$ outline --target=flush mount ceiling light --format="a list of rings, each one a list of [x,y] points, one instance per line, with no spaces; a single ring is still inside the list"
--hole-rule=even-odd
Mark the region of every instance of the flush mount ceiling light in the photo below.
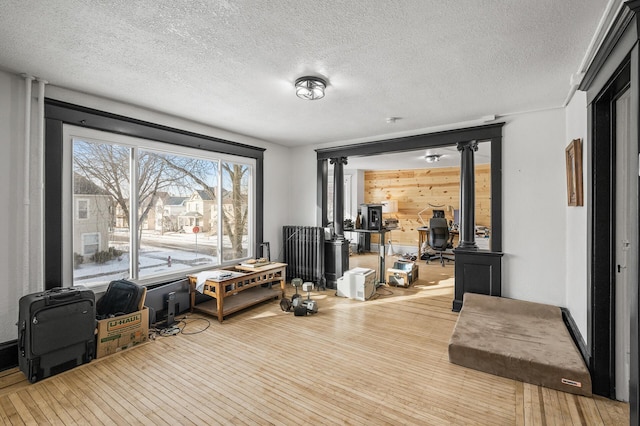
[[[431,163],[438,162],[442,155],[434,154],[429,154],[431,155],[426,155],[425,158],[426,162]]]
[[[316,77],[306,76],[297,79],[295,83],[296,94],[299,98],[307,100],[317,100],[323,98],[325,94],[326,82],[321,79]]]

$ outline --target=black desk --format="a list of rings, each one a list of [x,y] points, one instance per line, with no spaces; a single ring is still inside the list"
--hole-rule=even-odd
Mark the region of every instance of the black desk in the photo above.
[[[385,234],[391,230],[385,228],[378,230],[371,230],[351,228],[345,228],[344,231],[347,232],[352,232],[368,234],[377,234],[380,236],[379,249],[379,283],[383,286],[385,283],[385,256],[386,252],[385,245]]]

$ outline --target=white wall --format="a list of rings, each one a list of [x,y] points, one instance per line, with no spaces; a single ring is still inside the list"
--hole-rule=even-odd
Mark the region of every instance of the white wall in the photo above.
[[[566,306],[565,229],[566,203],[566,186],[564,149],[566,145],[565,114],[563,108],[549,111],[506,117],[503,132],[503,248],[505,254],[503,260],[503,296],[562,306]],[[301,225],[314,225],[316,220],[316,154],[315,149],[327,146],[310,146],[292,149],[295,180],[291,188],[291,196],[294,201],[292,221]]]
[[[587,270],[588,264],[587,236],[588,232],[587,223],[587,205],[590,201],[587,189],[587,163],[586,158],[590,141],[588,140],[587,113],[586,93],[577,91],[566,109],[566,129],[565,144],[568,145],[569,141],[580,138],[583,142],[583,191],[585,203],[583,207],[567,207],[565,219],[566,223],[566,305],[569,310],[585,342],[587,342],[588,276]]]
[[[15,324],[18,318],[18,309],[17,302],[22,293],[23,280],[22,261],[22,243],[21,234],[23,226],[23,177],[24,169],[23,164],[24,114],[24,85],[20,77],[0,72],[0,144],[2,151],[0,162],[0,197],[3,201],[3,207],[0,211],[0,235],[2,236],[0,244],[0,342],[17,339],[17,328]]]
[[[22,78],[0,71],[0,141],[4,152],[0,159],[0,177],[4,183],[0,188],[0,196],[5,207],[0,212],[0,233],[3,237],[0,243],[0,343],[17,339],[18,299],[27,292],[22,287],[26,285],[22,268],[22,221],[24,209],[23,196],[23,182],[24,94],[25,90]],[[257,139],[235,134],[184,119],[163,114],[110,100],[47,85],[45,96],[51,98],[192,132],[265,148],[264,161],[264,241],[270,241],[272,259],[278,255],[278,248],[281,244],[282,226],[289,223],[289,194],[285,189],[291,180],[291,156],[288,148]],[[42,225],[38,221],[31,220],[30,232],[35,236],[42,235]],[[36,236],[30,245],[29,250],[37,260],[39,245]],[[37,169],[39,159],[30,158],[31,169]],[[37,189],[36,178],[31,178],[31,184],[35,193]],[[32,176],[37,176],[37,170],[33,170]],[[35,202],[31,210],[38,208]]]
[[[290,225],[311,226],[320,226],[317,222],[317,158],[315,148],[311,146],[291,148],[292,161],[291,162],[292,178],[288,185],[291,210],[290,219]]]
[[[282,189],[289,187],[292,177],[290,165],[291,163],[291,154],[289,148],[273,144],[272,143],[264,154],[264,241],[270,242],[271,256],[272,260],[283,260],[282,226],[290,224],[290,215],[291,211],[288,191]]]
[[[562,306],[566,306],[566,288],[565,283],[566,271],[565,260],[566,239],[565,232],[566,196],[565,153],[565,114],[563,108],[549,111],[512,116],[503,130],[503,247],[504,254],[503,265],[502,295],[506,297]]]

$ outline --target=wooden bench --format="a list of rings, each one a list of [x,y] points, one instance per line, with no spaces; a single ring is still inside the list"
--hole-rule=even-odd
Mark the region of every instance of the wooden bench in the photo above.
[[[213,297],[213,300],[195,305],[197,278],[196,274],[189,276],[190,286],[191,312],[197,311],[216,316],[221,324],[225,316],[267,300],[284,297],[286,277],[286,264],[280,263],[271,263],[265,266],[255,267],[233,266],[219,269],[215,271],[228,271],[232,273],[232,277],[221,279],[207,279],[202,290],[203,294]]]

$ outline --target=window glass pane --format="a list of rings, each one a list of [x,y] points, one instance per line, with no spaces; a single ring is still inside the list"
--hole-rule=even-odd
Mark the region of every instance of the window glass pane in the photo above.
[[[181,270],[185,270],[204,265],[219,264],[217,251],[218,241],[217,211],[218,174],[219,162],[178,155],[155,152],[141,149],[139,153],[139,234],[139,274],[140,278]]]
[[[75,129],[68,136],[70,150],[65,162],[66,187],[73,190],[65,192],[64,203],[74,211],[63,219],[65,272],[74,284],[99,285],[123,278],[154,282],[155,277],[181,276],[244,259],[253,255],[255,243],[254,230],[254,160],[85,129]],[[135,218],[136,226],[131,226],[130,217]],[[136,265],[133,271],[129,265]]]
[[[251,168],[243,164],[224,162],[222,166],[222,209],[223,241],[222,254],[225,261],[233,260],[251,256],[254,251],[249,249],[252,243],[249,237],[249,187],[251,180]]]
[[[129,264],[128,260],[129,242],[128,219],[129,181],[129,164],[130,148],[106,143],[94,143],[74,138],[73,143],[73,194],[76,211],[73,217],[73,284],[83,284],[108,282],[114,279],[129,277]]]

